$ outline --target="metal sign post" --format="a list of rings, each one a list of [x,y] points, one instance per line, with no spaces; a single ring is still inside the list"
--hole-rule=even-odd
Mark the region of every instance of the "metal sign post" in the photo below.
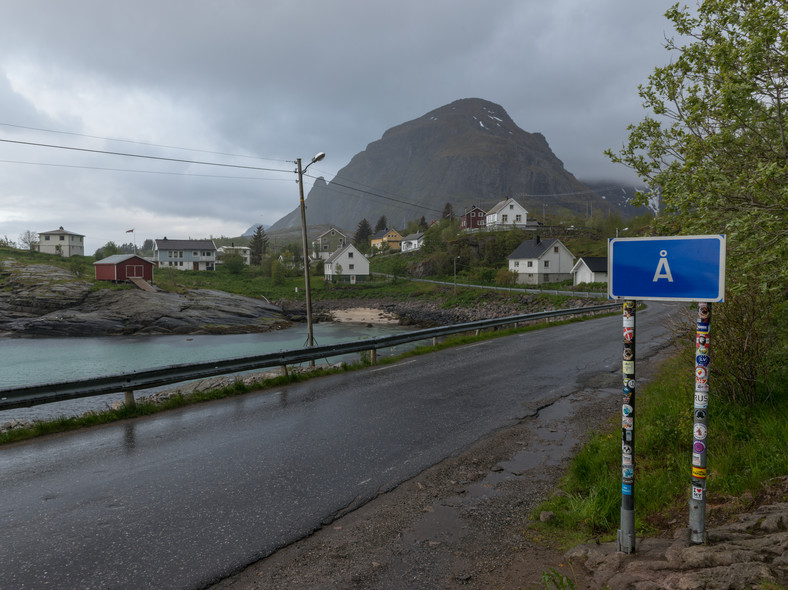
[[[635,552],[634,509],[634,431],[635,397],[635,327],[636,301],[628,300],[623,305],[623,358],[622,365],[623,387],[622,416],[622,483],[621,526],[617,536],[618,550],[629,554]]]
[[[724,301],[726,243],[724,235],[633,238],[610,238],[608,245],[608,294],[610,299],[626,299],[624,306],[624,350],[623,354],[624,398],[622,409],[622,489],[621,528],[618,532],[618,550],[627,553],[635,552],[634,519],[634,432],[635,392],[635,300],[680,301],[699,301],[698,310],[696,345],[693,458],[692,463],[692,496],[690,504],[691,542],[705,543],[706,476],[707,472],[706,449],[708,409],[709,329],[712,302]]]
[[[696,544],[706,543],[705,524],[706,496],[707,454],[708,418],[710,353],[710,343],[711,303],[701,302],[698,305],[695,364],[695,382],[692,465],[692,491],[690,503],[690,541]]]

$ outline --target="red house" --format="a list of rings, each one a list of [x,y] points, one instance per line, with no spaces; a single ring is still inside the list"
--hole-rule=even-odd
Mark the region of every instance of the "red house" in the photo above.
[[[128,254],[126,255],[113,255],[103,259],[94,263],[96,280],[104,280],[125,282],[134,278],[138,278],[148,281],[153,281],[153,263],[135,254]]]
[[[460,226],[461,230],[473,230],[484,229],[486,225],[486,212],[475,205],[472,205],[471,209],[466,211],[463,216],[460,217]]]

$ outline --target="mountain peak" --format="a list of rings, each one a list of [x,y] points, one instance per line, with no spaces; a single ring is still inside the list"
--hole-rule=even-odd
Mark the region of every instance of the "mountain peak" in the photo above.
[[[329,224],[345,230],[354,230],[363,217],[372,223],[384,215],[394,227],[404,228],[408,222],[423,216],[429,221],[440,217],[447,201],[458,213],[474,204],[483,208],[491,206],[506,196],[516,198],[525,207],[542,209],[545,202],[566,209],[582,209],[586,201],[556,195],[588,192],[588,188],[574,178],[552,152],[543,135],[521,130],[500,105],[478,98],[464,98],[435,109],[422,116],[388,129],[380,139],[369,144],[365,150],[356,154],[328,185],[314,185],[307,198],[310,224]],[[296,227],[300,222],[299,211],[295,210],[272,226],[272,231]],[[528,194],[540,196],[530,200]]]

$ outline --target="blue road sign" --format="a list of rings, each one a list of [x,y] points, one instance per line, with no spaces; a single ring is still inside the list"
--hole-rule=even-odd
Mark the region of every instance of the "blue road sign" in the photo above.
[[[724,234],[703,236],[683,236],[609,239],[608,250],[608,297],[646,300],[691,301],[722,302],[724,298],[726,244]]]

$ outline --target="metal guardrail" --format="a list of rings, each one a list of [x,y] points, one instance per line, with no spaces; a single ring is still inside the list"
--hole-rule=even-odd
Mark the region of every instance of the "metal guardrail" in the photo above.
[[[415,282],[420,282],[436,284],[453,287],[455,287],[500,291],[537,294],[560,295],[590,298],[608,298],[608,292],[570,291],[547,289],[508,287],[484,285],[465,283],[458,282],[458,283],[428,279],[422,279],[411,277],[404,277],[383,273],[371,273],[371,274],[388,278],[405,280]]]
[[[605,311],[619,307],[621,303],[611,303],[603,305],[548,311],[450,325],[355,341],[347,343],[306,348],[254,356],[192,364],[184,364],[118,375],[5,389],[0,389],[0,410],[31,406],[73,399],[153,388],[193,380],[272,367],[279,367],[358,352],[373,351],[395,346],[459,333],[493,328],[542,319]]]

